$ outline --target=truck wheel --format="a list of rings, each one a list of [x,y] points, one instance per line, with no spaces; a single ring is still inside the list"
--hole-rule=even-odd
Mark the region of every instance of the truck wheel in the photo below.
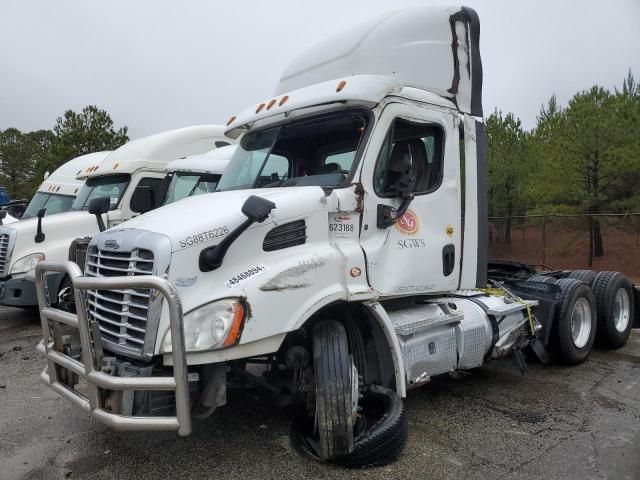
[[[65,276],[62,281],[59,288],[57,296],[57,301],[56,305],[58,309],[68,312],[72,313],[76,313],[75,303],[75,299],[73,285],[71,279],[67,276]]]
[[[598,343],[609,348],[616,349],[625,345],[630,335],[634,316],[634,295],[632,283],[625,275],[619,272],[599,272],[593,282],[593,290],[595,295],[598,313]]]
[[[597,273],[591,270],[575,270],[570,272],[566,278],[570,278],[578,280],[583,282],[587,284],[587,285],[591,285],[597,274]]]
[[[408,432],[408,424],[402,400],[395,392],[385,387],[373,385],[366,388],[360,398],[358,384],[358,373],[349,354],[346,330],[341,323],[332,321],[318,323],[314,329],[313,341],[316,393],[314,421],[309,420],[308,410],[295,417],[290,435],[294,446],[304,454],[318,461],[328,461],[345,467],[358,468],[384,465],[396,459],[405,445]]]
[[[581,281],[574,279],[566,278],[556,281],[561,290],[558,300],[559,304],[554,324],[556,347],[557,353],[563,363],[574,365],[583,362],[591,351],[595,338],[597,324],[596,315],[596,304],[594,295],[590,287]]]
[[[557,279],[553,277],[542,275],[534,275],[527,280],[537,282],[544,283],[548,283],[555,284],[557,281]]]
[[[322,461],[330,460],[350,453],[353,449],[353,429],[355,421],[358,398],[358,378],[348,348],[347,334],[343,324],[335,321],[324,321],[315,325],[313,332],[313,349],[315,380],[316,410],[316,426],[319,437],[319,456]]]
[[[394,391],[384,387],[375,385],[367,388],[364,394],[362,403],[363,413],[356,423],[353,451],[349,454],[332,459],[332,463],[349,468],[366,468],[386,465],[397,459],[405,446],[408,435],[408,422],[403,401]],[[316,461],[320,461],[317,442],[313,438],[313,427],[308,421],[304,413],[296,417],[292,426],[291,437],[293,444],[300,452]]]

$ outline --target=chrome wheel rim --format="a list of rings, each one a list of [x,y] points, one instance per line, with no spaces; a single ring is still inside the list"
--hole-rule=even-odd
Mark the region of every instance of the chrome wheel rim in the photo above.
[[[614,325],[618,332],[624,332],[629,324],[630,316],[630,300],[628,292],[625,288],[620,288],[616,293],[613,312]]]
[[[583,348],[587,343],[589,339],[591,331],[592,314],[590,302],[586,298],[582,297],[575,302],[571,315],[571,329],[572,341],[577,348]]]
[[[352,399],[351,406],[352,424],[355,425],[356,420],[358,411],[359,389],[359,382],[358,371],[354,363],[352,358],[351,361],[351,393]]]

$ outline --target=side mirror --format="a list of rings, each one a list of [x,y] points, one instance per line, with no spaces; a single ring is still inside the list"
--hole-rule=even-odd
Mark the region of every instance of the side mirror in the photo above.
[[[46,210],[47,209],[43,208],[37,212],[38,223],[37,221],[37,231],[34,239],[35,243],[40,243],[44,241],[45,239],[45,235],[42,230],[42,219],[45,215],[46,214]]]
[[[110,207],[110,197],[105,196],[92,199],[89,203],[89,213],[95,215],[97,220],[98,226],[100,232],[106,230],[102,217],[102,215],[108,212]]]
[[[201,251],[199,259],[199,267],[201,271],[206,272],[211,271],[220,267],[228,249],[237,238],[254,223],[262,223],[276,206],[276,204],[261,197],[255,196],[250,196],[245,202],[241,208],[242,213],[248,218],[245,221],[232,231],[216,245],[205,249]]]
[[[130,203],[130,207],[133,212],[140,213],[145,213],[153,209],[153,192],[150,187],[144,186],[137,186],[132,195]]]

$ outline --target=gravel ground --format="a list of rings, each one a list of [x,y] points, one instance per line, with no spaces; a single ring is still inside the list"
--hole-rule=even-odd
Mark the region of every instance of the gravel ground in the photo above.
[[[510,360],[497,361],[456,379],[445,376],[424,387],[410,392],[406,401],[410,425],[409,443],[401,459],[388,467],[354,472],[305,460],[291,448],[288,438],[288,411],[264,405],[252,394],[230,394],[228,405],[203,422],[194,424],[194,433],[184,440],[171,433],[115,433],[97,424],[37,381],[44,361],[36,355],[35,346],[40,336],[37,316],[12,309],[0,309],[0,479],[115,478],[158,479],[164,478],[285,479],[294,478],[390,478],[539,479],[580,478],[640,479],[640,331],[634,331],[627,347],[617,351],[594,351],[585,364],[571,368],[530,364],[529,374],[522,377]]]

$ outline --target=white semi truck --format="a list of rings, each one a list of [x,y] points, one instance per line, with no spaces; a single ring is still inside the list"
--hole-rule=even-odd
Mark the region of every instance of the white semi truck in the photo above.
[[[482,71],[479,49],[479,20],[473,9],[420,7],[388,14],[310,49],[292,63],[283,75],[276,94],[230,119],[226,134],[240,141],[215,194],[191,198],[157,210],[96,235],[89,244],[84,274],[74,263],[40,262],[36,273],[47,367],[40,377],[52,389],[115,430],[176,430],[180,436],[190,434],[192,419],[205,417],[226,402],[226,388],[259,386],[279,403],[299,406],[292,431],[294,442],[314,458],[349,466],[381,465],[394,459],[403,448],[408,427],[402,399],[409,388],[428,382],[432,376],[478,367],[491,359],[513,353],[525,370],[523,349],[529,348],[546,362],[549,348],[559,361],[578,364],[588,356],[597,333],[609,347],[625,343],[634,317],[635,289],[621,273],[553,272],[556,277],[541,277],[524,265],[491,263],[492,288],[487,289],[487,184],[481,99]],[[77,317],[53,308],[47,300],[45,274],[52,271],[67,274],[76,288]]]
[[[78,237],[91,236],[100,231],[94,215],[87,213],[91,200],[108,197],[101,216],[106,226],[111,227],[156,207],[162,202],[166,187],[166,167],[169,162],[189,155],[202,154],[216,147],[228,145],[231,141],[224,138],[224,128],[216,125],[203,125],[178,129],[149,136],[129,142],[103,158],[96,157],[94,162],[77,175],[85,180],[72,203],[70,211],[49,217],[47,207],[37,210],[35,218],[30,218],[5,226],[0,226],[0,305],[19,307],[33,307],[37,305],[33,276],[35,265],[44,259],[61,261],[68,259],[70,243]],[[50,275],[48,281],[55,302],[59,292],[69,290],[69,280],[59,275]]]
[[[40,209],[45,209],[48,216],[69,211],[88,174],[87,170],[105,159],[112,151],[102,151],[79,156],[65,163],[46,177],[31,200],[21,219],[36,218]]]
[[[44,180],[39,186],[37,191],[29,202],[24,212],[20,218],[16,218],[8,214],[3,218],[1,223],[5,225],[23,219],[34,218],[43,207],[47,210],[47,216],[68,211],[84,181],[83,173],[85,169],[100,162],[111,152],[103,151],[83,155],[72,159],[60,166],[51,174],[46,174]]]

